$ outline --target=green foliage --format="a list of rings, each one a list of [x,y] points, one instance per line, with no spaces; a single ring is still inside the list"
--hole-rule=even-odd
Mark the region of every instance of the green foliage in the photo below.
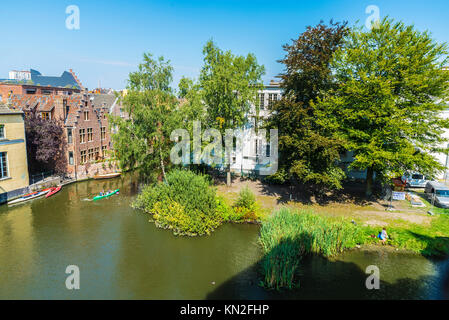
[[[359,239],[359,232],[356,226],[348,222],[342,220],[336,221],[318,216],[308,212],[299,212],[286,208],[282,208],[262,223],[259,241],[264,252],[264,256],[261,262],[264,278],[263,284],[269,288],[292,288],[300,284],[297,278],[301,258],[308,254],[319,254],[325,256],[331,256],[343,252],[344,249],[354,247]]]
[[[120,166],[123,170],[139,168],[144,175],[150,177],[155,174],[156,170],[165,174],[165,168],[169,163],[170,150],[173,144],[170,140],[170,135],[173,130],[180,127],[181,118],[176,97],[169,86],[172,80],[173,69],[168,61],[161,57],[156,60],[152,58],[152,54],[144,54],[144,61],[139,66],[139,71],[130,73],[128,83],[128,93],[124,98],[124,106],[131,119],[123,119],[119,117],[111,117],[112,125],[117,128],[117,133],[113,135],[115,157],[119,160]]]
[[[447,46],[434,41],[428,32],[420,32],[413,27],[385,18],[378,27],[366,32],[359,28],[354,28],[346,38],[344,45],[335,53],[331,68],[337,85],[320,98],[316,109],[320,125],[333,131],[335,138],[342,141],[346,149],[354,152],[355,160],[350,167],[358,169],[368,169],[367,186],[367,195],[371,194],[371,182],[374,171],[379,177],[394,173],[401,174],[407,171],[418,171],[428,176],[433,176],[443,167],[431,153],[443,151],[440,147],[446,140],[443,136],[443,130],[449,127],[449,121],[441,118],[441,112],[448,107],[444,101],[447,97],[449,85],[449,73],[442,69],[448,62]]]
[[[211,40],[203,47],[204,63],[200,74],[199,83],[202,93],[203,102],[207,107],[208,126],[219,129],[223,134],[225,129],[232,128],[232,129],[240,127],[246,123],[246,116],[250,109],[250,103],[255,101],[258,89],[261,87],[261,77],[265,72],[264,67],[257,64],[256,57],[252,54],[248,54],[246,57],[233,55],[230,51],[222,51]]]
[[[286,55],[280,62],[285,65],[285,73],[281,75],[282,80],[281,85],[284,90],[284,95],[279,102],[271,106],[271,115],[266,127],[279,129],[279,148],[280,154],[279,173],[271,178],[277,183],[284,183],[292,178],[301,183],[318,186],[320,190],[324,187],[335,188],[341,188],[341,181],[345,176],[343,170],[336,165],[340,159],[340,153],[343,149],[341,140],[332,135],[332,128],[319,125],[313,102],[320,96],[334,87],[333,75],[330,68],[330,64],[334,53],[342,46],[344,37],[348,31],[346,24],[332,23],[328,26],[321,23],[314,27],[310,27],[289,45],[283,45]]]
[[[152,214],[157,226],[164,228],[172,229],[175,234],[194,236],[208,234],[221,224],[221,217],[218,212],[215,191],[210,185],[207,177],[183,170],[173,170],[168,173],[166,182],[161,183],[151,186],[146,186],[134,202],[133,206],[142,209],[146,212]]]
[[[254,205],[256,201],[255,195],[254,194],[248,186],[246,184],[240,191],[237,199],[234,205],[236,207],[252,208]]]
[[[227,204],[226,200],[221,196],[217,198],[217,212],[222,218],[224,222],[240,222],[242,217],[238,212],[234,211],[233,207]]]
[[[265,183],[277,185],[275,184],[284,184],[288,182],[289,182],[289,175],[285,167],[281,167],[283,168],[279,168],[275,174],[268,176],[266,176],[263,180]]]

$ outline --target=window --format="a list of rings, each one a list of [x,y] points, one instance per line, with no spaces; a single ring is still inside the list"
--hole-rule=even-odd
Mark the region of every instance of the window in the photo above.
[[[42,112],[41,115],[42,119],[45,120],[49,120],[50,118],[50,113],[48,112]]]
[[[51,90],[42,90],[42,95],[50,95],[52,93]]]
[[[102,146],[101,150],[102,148],[102,154],[104,158],[106,155],[107,146]]]
[[[27,89],[26,92],[26,94],[35,94],[36,93],[36,89]]]
[[[4,125],[0,125],[0,139],[6,139],[5,132],[5,127]]]
[[[93,141],[93,130],[92,128],[88,128],[87,131],[87,137],[88,141]]]
[[[85,129],[79,129],[80,139],[80,143],[85,143]]]
[[[87,121],[89,120],[89,112],[88,111],[84,111],[84,120]]]
[[[258,105],[260,109],[264,109],[264,93],[260,93],[262,94],[258,94]]]
[[[106,132],[106,127],[101,127],[101,140],[105,140]]]
[[[71,144],[73,139],[72,134],[72,130],[71,128],[67,128],[67,135],[68,143]]]
[[[94,149],[92,148],[90,149],[88,149],[88,159],[89,161],[94,160]]]
[[[2,101],[2,95],[0,95],[0,101]]]
[[[99,159],[100,157],[99,147],[96,147],[95,150],[95,159]]]
[[[80,154],[81,154],[81,164],[82,164],[86,163],[87,159],[86,154],[86,150],[82,150]]]
[[[270,143],[267,143],[266,148],[266,157],[270,157]]]
[[[5,152],[1,152],[0,155],[0,178],[4,178],[8,177],[8,173],[7,158],[7,153]]]
[[[268,102],[269,106],[272,106],[274,103],[275,102],[278,100],[278,94],[269,94]]]
[[[74,163],[73,152],[71,151],[69,151],[69,165],[73,165]]]

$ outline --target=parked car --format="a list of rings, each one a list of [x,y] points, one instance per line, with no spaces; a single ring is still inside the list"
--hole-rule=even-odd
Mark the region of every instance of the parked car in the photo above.
[[[444,208],[449,208],[449,187],[437,182],[428,182],[426,185],[425,189],[425,193],[431,204],[434,199],[434,205],[437,206]]]
[[[405,175],[401,178],[405,181],[407,187],[412,188],[425,188],[427,184],[428,181],[425,176],[419,173],[413,173],[411,174]]]

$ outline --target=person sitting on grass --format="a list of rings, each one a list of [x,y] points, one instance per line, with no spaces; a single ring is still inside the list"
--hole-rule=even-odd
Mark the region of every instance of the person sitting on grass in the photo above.
[[[385,226],[380,233],[379,231],[379,233],[378,237],[383,244],[385,244],[387,239],[388,239],[388,235]]]

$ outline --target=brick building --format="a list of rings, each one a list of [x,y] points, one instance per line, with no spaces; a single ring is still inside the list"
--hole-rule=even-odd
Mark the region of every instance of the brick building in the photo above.
[[[67,161],[67,175],[73,178],[78,179],[98,174],[114,171],[116,166],[104,161],[110,156],[111,145],[110,130],[108,118],[108,114],[112,114],[116,113],[115,109],[119,107],[117,98],[113,95],[96,95],[81,93],[66,95],[31,95],[15,94],[11,95],[9,104],[11,108],[23,110],[25,113],[30,110],[34,109],[45,119],[60,119],[64,124],[65,130]]]
[[[14,71],[10,72],[10,76],[13,79],[0,79],[0,102],[7,103],[9,98],[13,95],[63,95],[70,95],[84,91],[85,89],[72,70],[64,71],[60,77],[50,76],[44,76],[38,71],[31,69],[29,72],[25,71]]]

